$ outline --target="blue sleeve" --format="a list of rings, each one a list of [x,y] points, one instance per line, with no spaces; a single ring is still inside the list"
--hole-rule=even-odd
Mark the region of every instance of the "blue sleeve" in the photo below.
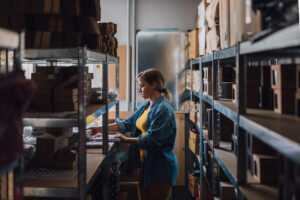
[[[146,135],[140,135],[138,141],[140,148],[145,149],[151,149],[155,147],[163,147],[164,145],[169,143],[170,141],[171,134],[175,133],[176,135],[176,127],[172,127],[177,125],[172,123],[172,116],[170,112],[166,109],[163,109],[158,111],[154,115],[149,128]]]
[[[134,113],[126,119],[124,120],[120,120],[122,121],[117,120],[116,122],[118,125],[119,129],[121,133],[131,132],[132,127],[133,123],[135,123],[134,119],[135,119],[136,112]]]

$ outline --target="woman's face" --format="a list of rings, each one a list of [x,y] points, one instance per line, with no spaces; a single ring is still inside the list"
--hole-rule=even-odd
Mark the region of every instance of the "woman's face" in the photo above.
[[[155,89],[155,84],[151,84],[151,85],[147,83],[147,82],[140,78],[138,78],[138,84],[139,92],[144,99],[149,99],[152,95]]]

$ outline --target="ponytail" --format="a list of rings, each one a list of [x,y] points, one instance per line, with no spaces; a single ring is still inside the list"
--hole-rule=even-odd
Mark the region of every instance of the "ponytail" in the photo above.
[[[163,93],[164,96],[167,101],[170,102],[172,101],[172,95],[170,91],[171,90],[165,89],[165,91]]]

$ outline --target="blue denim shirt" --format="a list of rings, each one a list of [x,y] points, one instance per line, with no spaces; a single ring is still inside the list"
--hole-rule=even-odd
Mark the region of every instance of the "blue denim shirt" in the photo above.
[[[170,104],[166,102],[163,96],[162,96],[152,104],[146,121],[146,135],[142,135],[140,131],[136,127],[136,122],[145,109],[145,108],[149,101],[144,102],[133,115],[130,116],[125,120],[117,122],[121,133],[131,132],[131,137],[138,137],[138,144],[131,144],[129,151],[129,164],[132,168],[136,168],[140,167],[140,148],[147,150],[145,159],[143,163],[143,186],[146,188],[155,183],[162,182],[166,182],[174,185],[177,177],[178,167],[177,159],[173,151],[175,143],[176,131],[176,124],[174,111]]]

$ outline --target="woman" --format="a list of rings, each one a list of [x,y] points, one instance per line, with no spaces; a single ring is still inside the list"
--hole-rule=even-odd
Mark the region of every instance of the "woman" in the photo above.
[[[109,125],[109,132],[116,132],[120,131],[122,133],[131,132],[131,136],[127,137],[121,134],[120,139],[125,142],[130,143],[128,163],[132,169],[141,167],[142,171],[141,184],[143,186],[142,195],[144,200],[152,199],[159,200],[167,200],[171,193],[172,187],[175,183],[177,174],[178,166],[176,157],[173,151],[176,134],[176,125],[174,112],[171,106],[167,101],[171,101],[171,93],[164,87],[165,83],[164,78],[158,70],[154,69],[149,69],[139,74],[137,80],[140,93],[144,99],[147,99],[137,110],[134,114],[128,117],[128,119]],[[94,126],[91,130],[94,135],[102,131],[101,127],[96,128]]]

